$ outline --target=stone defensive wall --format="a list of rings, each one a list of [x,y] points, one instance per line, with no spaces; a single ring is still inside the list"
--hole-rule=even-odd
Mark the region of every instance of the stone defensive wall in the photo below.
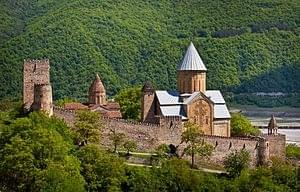
[[[63,119],[69,126],[73,126],[73,125],[75,121],[75,117],[76,113],[75,110],[67,110],[62,107],[54,106],[53,107],[53,115],[58,118]]]
[[[130,121],[122,119],[116,119],[102,118],[102,124],[103,122],[102,131],[102,137],[101,141],[104,146],[111,146],[111,142],[109,139],[109,135],[114,129],[116,133],[124,133],[126,138],[127,139],[134,140],[138,146],[138,150],[149,151],[154,151],[155,148],[161,144],[165,143],[170,144],[179,145],[181,138],[181,121],[179,117],[161,117],[157,120],[162,124],[150,124]],[[54,106],[53,109],[54,116],[63,119],[69,126],[73,126],[74,122],[75,122],[76,112],[75,110],[67,110],[61,107]]]
[[[286,156],[286,135],[281,134],[273,135],[263,134],[263,136],[268,142],[269,152],[269,156],[271,157],[275,157],[284,159]]]
[[[255,165],[267,163],[269,159],[268,150],[266,142],[266,139],[265,139],[261,137],[230,137],[212,136],[204,135],[200,137],[203,141],[213,146],[214,148],[213,152],[209,160],[215,163],[220,165],[223,164],[224,158],[231,153],[236,151],[245,150],[249,152],[251,157],[251,166],[255,166]],[[184,146],[186,145],[181,145],[179,150],[183,150]]]
[[[178,147],[179,154],[182,154],[185,144],[181,144],[182,122],[178,117],[160,117],[156,120],[161,124],[149,124],[130,121],[122,119],[116,119],[102,118],[102,136],[101,143],[106,147],[112,148],[112,144],[109,138],[110,133],[114,131],[117,133],[122,133],[125,135],[125,139],[132,140],[136,142],[138,146],[137,150],[151,152],[155,151],[155,148],[161,144],[172,144]],[[262,137],[228,137],[216,136],[202,135],[201,139],[214,147],[213,155],[209,159],[216,164],[222,164],[227,155],[235,151],[246,150],[250,153],[251,159],[251,165],[254,166],[258,164],[269,163],[269,156],[278,156],[285,157],[285,135],[262,135]],[[76,112],[72,110],[68,110],[55,106],[53,110],[56,117],[64,119],[67,124],[71,126],[74,124]]]
[[[127,139],[132,140],[136,142],[139,150],[148,151],[154,151],[159,145],[164,143],[169,144],[179,145],[181,138],[181,126],[178,126],[178,117],[169,117],[167,118],[160,118],[160,122],[164,121],[164,124],[158,125],[160,124],[149,124],[134,122],[129,121],[121,119],[103,119],[104,125],[102,142],[104,146],[108,146],[112,143],[109,139],[109,135],[114,129],[118,133],[124,133],[126,138]]]

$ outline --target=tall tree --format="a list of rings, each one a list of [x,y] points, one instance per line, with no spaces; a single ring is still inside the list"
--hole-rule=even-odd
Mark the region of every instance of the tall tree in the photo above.
[[[122,90],[117,94],[115,98],[119,103],[121,107],[121,110],[123,118],[128,119],[139,120],[140,118],[140,112],[141,106],[140,108],[141,102],[141,87],[130,87],[132,88],[127,88]]]
[[[211,155],[213,151],[213,146],[207,143],[203,140],[202,140],[200,136],[201,136],[202,132],[199,126],[190,122],[186,122],[184,126],[185,131],[183,132],[181,141],[186,143],[186,147],[184,150],[184,154],[190,155],[191,157],[191,167],[194,168],[195,160],[195,155],[198,155],[203,158],[203,157],[207,157]]]
[[[96,112],[86,111],[77,111],[76,116],[75,128],[74,129],[77,136],[77,144],[80,145],[84,145],[88,143],[89,142],[95,143],[99,143],[100,142],[101,128],[101,123],[100,114]]]
[[[80,173],[80,164],[77,158],[71,155],[70,151],[73,150],[72,138],[68,127],[60,120],[54,118],[50,118],[43,114],[34,112],[27,117],[14,119],[5,129],[1,129],[0,140],[0,191],[75,191],[84,191],[84,180]]]
[[[123,143],[125,138],[125,134],[123,133],[119,133],[117,132],[115,127],[110,130],[109,139],[111,140],[113,147],[113,152],[115,153],[117,152],[117,148]]]
[[[121,187],[122,183],[126,181],[125,170],[125,166],[123,161],[115,155],[103,151],[98,145],[92,144],[80,148],[76,153],[77,157],[81,160],[81,173],[84,177],[86,181],[86,190],[89,191],[121,191]]]

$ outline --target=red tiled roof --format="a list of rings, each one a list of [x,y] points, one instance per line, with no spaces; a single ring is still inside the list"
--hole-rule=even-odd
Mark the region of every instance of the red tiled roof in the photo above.
[[[92,111],[96,111],[100,112],[103,117],[112,118],[122,118],[122,117],[119,104],[115,102],[111,102],[104,105],[94,105],[90,106],[90,110]]]
[[[80,103],[73,102],[71,103],[66,103],[64,106],[65,109],[72,110],[81,110],[88,109],[88,106],[84,105]]]

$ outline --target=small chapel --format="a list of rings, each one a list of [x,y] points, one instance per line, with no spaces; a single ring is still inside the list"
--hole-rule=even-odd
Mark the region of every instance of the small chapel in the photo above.
[[[106,94],[105,86],[103,84],[98,74],[96,74],[96,76],[89,88],[88,95],[88,102],[84,103],[80,103],[74,102],[65,104],[64,108],[68,110],[88,110],[96,112],[99,112],[103,118],[118,119],[122,118],[122,113],[121,115],[120,107],[118,103],[107,99]]]
[[[231,117],[222,94],[219,90],[206,90],[206,73],[207,69],[193,43],[191,42],[184,56],[177,69],[177,90],[173,91],[161,90],[156,90],[155,91],[150,81],[145,83],[142,89],[142,101],[141,118],[143,123],[157,123],[157,118],[162,117],[178,117],[182,122],[189,121],[194,123],[200,126],[204,135],[213,135],[226,137],[230,137],[230,119]]]

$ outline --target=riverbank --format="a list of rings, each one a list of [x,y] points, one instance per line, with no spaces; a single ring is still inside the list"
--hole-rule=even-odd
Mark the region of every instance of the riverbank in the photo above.
[[[250,121],[252,125],[260,128],[263,133],[267,133],[267,127],[270,120],[271,115],[275,114],[274,115],[276,119],[279,128],[278,133],[286,135],[286,143],[293,143],[300,146],[300,108],[287,107],[265,108],[261,108],[256,106],[242,105],[235,105],[233,106],[229,106],[230,112],[234,113],[239,112],[246,116]]]
[[[261,108],[256,106],[242,105],[236,105],[232,106],[229,106],[230,112],[235,113],[235,112],[239,112],[246,116],[251,122],[254,126],[258,127],[263,128],[267,127],[271,116],[274,115],[278,124],[279,128],[292,129],[300,129],[300,108],[287,107],[265,108]]]

